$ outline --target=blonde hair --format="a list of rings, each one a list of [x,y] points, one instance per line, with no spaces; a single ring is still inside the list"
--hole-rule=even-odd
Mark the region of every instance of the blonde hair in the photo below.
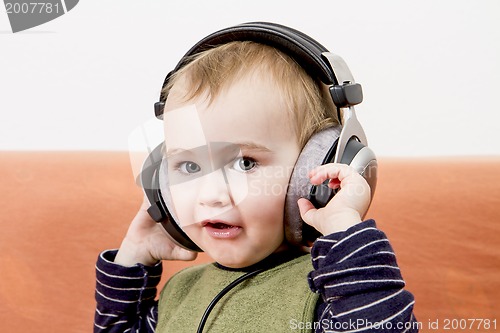
[[[288,55],[277,49],[266,45],[248,41],[237,41],[221,45],[194,55],[185,66],[175,73],[162,91],[162,96],[167,96],[172,87],[180,78],[188,85],[183,98],[187,101],[206,94],[210,102],[220,93],[222,89],[226,88],[236,79],[257,71],[268,76],[276,85],[291,112],[290,116],[298,139],[298,144],[302,147],[313,134],[323,129],[338,124],[337,112],[329,95],[324,86],[319,80],[315,80],[308,75],[305,70]]]

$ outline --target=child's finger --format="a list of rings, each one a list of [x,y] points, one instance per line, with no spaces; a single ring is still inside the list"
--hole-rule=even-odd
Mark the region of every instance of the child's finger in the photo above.
[[[196,259],[198,253],[190,251],[179,247],[177,245],[172,251],[171,260],[175,260],[190,261]]]
[[[345,164],[338,164],[330,163],[318,167],[312,170],[309,175],[311,183],[315,185],[321,184],[323,182],[328,179],[333,180],[338,179],[339,184],[344,179],[349,176],[353,175],[358,173],[354,169],[349,166]],[[332,183],[335,184],[335,181]]]
[[[312,203],[308,200],[304,198],[300,198],[297,203],[299,207],[300,214],[303,220],[308,224],[312,226],[313,226],[314,216],[317,210]]]
[[[340,183],[339,179],[331,179],[328,184],[328,187],[332,189],[335,189],[340,188],[341,182]]]

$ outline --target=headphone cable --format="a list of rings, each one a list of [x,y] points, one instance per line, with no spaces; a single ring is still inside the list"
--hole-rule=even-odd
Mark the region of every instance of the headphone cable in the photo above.
[[[221,291],[216,295],[207,307],[200,321],[197,331],[197,333],[202,333],[204,327],[210,313],[213,309],[219,300],[228,292],[239,284],[245,280],[250,278],[266,270],[262,268],[254,271],[249,272],[243,275],[236,279],[228,285]]]

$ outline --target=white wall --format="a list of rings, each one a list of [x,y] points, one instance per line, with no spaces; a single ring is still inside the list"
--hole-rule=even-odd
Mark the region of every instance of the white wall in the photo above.
[[[164,76],[192,44],[213,31],[238,23],[257,20],[272,21],[291,26],[303,31],[346,59],[357,80],[364,88],[365,100],[357,109],[371,145],[379,156],[500,155],[500,147],[500,1],[494,0],[398,1],[347,1],[343,0],[297,1],[274,1],[268,0],[238,1],[221,0],[199,1],[155,1],[123,0],[91,1],[82,1],[69,13],[51,22],[24,32],[12,35],[5,10],[0,11],[0,150],[127,150],[128,134],[139,124],[150,118]]]

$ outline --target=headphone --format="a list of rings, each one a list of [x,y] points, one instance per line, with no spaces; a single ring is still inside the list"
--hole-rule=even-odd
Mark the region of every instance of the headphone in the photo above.
[[[285,239],[289,244],[299,246],[310,246],[321,234],[312,227],[302,221],[297,203],[298,199],[302,197],[309,199],[316,208],[324,207],[337,191],[328,188],[328,180],[318,186],[310,184],[307,172],[317,166],[333,162],[351,165],[366,179],[370,187],[372,198],[375,190],[377,177],[377,161],[374,153],[367,145],[366,136],[356,116],[354,106],[362,102],[363,97],[361,85],[356,83],[347,65],[341,57],[332,53],[312,38],[297,30],[277,24],[264,22],[252,22],[234,26],[212,33],[193,46],[165,78],[163,88],[168,83],[173,74],[187,64],[193,55],[217,46],[234,41],[251,41],[275,47],[291,57],[313,78],[319,80],[327,86],[341,122],[340,126],[330,127],[314,134],[308,141],[299,155],[290,179],[285,201],[284,216]],[[168,179],[163,161],[162,143],[146,157],[140,177],[141,185],[151,205],[148,210],[151,217],[162,225],[171,239],[178,245],[189,250],[203,252],[182,230],[173,212],[170,192],[166,183]],[[155,116],[162,120],[166,97],[161,92],[159,101],[154,104]]]

